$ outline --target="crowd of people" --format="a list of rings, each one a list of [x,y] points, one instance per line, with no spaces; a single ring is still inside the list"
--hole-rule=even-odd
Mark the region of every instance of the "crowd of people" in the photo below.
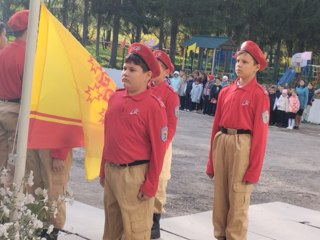
[[[234,80],[227,76],[231,74],[225,74],[222,76],[215,76],[211,74],[207,75],[204,71],[195,71],[190,74],[186,74],[184,70],[179,71],[174,71],[172,78],[167,78],[168,83],[174,90],[179,96],[180,100],[180,110],[191,112],[196,112],[214,116],[219,93],[222,88],[229,85]]]
[[[277,86],[273,85],[268,88],[270,103],[270,120],[269,125],[290,129],[299,129],[301,122],[307,122],[308,120],[310,109],[314,100],[315,93],[314,86],[312,82],[306,83],[304,79],[300,79],[297,83],[297,86],[290,88],[291,87],[286,88],[282,85]]]

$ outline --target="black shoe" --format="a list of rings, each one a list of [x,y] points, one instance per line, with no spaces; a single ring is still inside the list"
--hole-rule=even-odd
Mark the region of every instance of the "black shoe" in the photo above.
[[[160,238],[160,222],[161,214],[159,214],[155,213],[154,215],[153,213],[153,225],[151,231],[151,239],[156,239]]]
[[[293,129],[299,129],[299,126],[294,126]]]
[[[47,232],[48,229],[44,229],[41,234],[41,238],[45,238],[47,240],[56,240],[58,239],[58,235],[60,230],[56,228],[54,228],[52,232],[49,235]]]

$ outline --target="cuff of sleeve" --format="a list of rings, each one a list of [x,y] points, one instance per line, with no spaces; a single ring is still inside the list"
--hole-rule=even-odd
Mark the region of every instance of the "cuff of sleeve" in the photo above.
[[[152,185],[146,181],[143,185],[142,183],[141,189],[140,189],[143,193],[149,197],[154,197],[156,193],[157,189],[157,188],[156,188]],[[156,186],[158,187],[158,185]]]
[[[243,179],[243,182],[247,182],[253,184],[257,183],[259,179],[260,178],[257,178],[255,177],[250,174],[246,173]]]
[[[212,164],[210,164],[211,162],[211,160],[208,160],[206,171],[207,174],[212,174],[213,175],[214,174],[214,170]]]

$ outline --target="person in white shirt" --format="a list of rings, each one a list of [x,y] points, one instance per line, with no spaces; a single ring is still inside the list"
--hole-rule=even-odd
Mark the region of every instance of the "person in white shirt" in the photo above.
[[[178,92],[180,79],[179,72],[177,71],[175,71],[172,78],[171,79],[170,84],[172,88],[173,88],[175,92]]]

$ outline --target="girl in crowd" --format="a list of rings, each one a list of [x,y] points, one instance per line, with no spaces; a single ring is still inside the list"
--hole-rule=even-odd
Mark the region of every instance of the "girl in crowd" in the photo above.
[[[200,110],[200,100],[202,95],[203,85],[201,83],[201,79],[199,78],[197,78],[193,86],[190,94],[191,96],[192,105],[191,108],[192,112],[194,110]]]
[[[288,94],[287,89],[283,89],[282,92],[282,94],[277,101],[276,106],[277,104],[277,126],[280,127],[287,127],[287,124],[286,113],[288,110]]]
[[[295,90],[296,89],[291,89],[291,95],[288,100],[288,127],[286,128],[290,129],[294,129],[293,128],[295,124],[295,118],[296,114],[298,111],[300,106],[299,99]]]

